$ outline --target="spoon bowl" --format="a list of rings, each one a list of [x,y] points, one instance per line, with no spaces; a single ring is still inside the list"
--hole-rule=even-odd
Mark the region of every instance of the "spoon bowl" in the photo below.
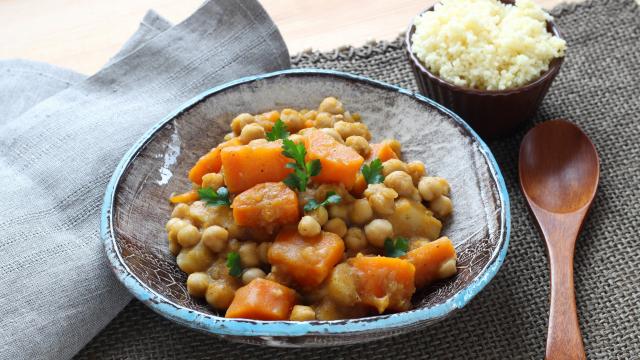
[[[575,244],[597,190],[599,178],[599,159],[594,145],[584,133],[575,125],[565,120],[552,120],[537,126],[528,132],[522,141],[519,157],[519,168],[520,184],[531,211],[544,238],[549,259],[551,286],[549,327],[547,336],[546,359],[586,359],[580,330],[575,299],[573,264]]]
[[[538,206],[550,212],[557,213],[567,213],[575,211],[589,204],[597,189],[599,166],[598,155],[592,143],[581,130],[571,123],[559,120],[546,122],[529,132],[522,144],[520,158],[520,172],[528,175],[521,178],[523,190],[527,193],[527,197]],[[548,196],[551,192],[555,196]]]

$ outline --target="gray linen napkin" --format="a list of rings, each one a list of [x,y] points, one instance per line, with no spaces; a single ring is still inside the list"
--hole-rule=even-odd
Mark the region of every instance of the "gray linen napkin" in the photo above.
[[[0,359],[62,359],[71,357],[116,315],[131,298],[113,276],[105,258],[98,231],[99,213],[105,186],[116,164],[127,149],[144,131],[186,100],[211,87],[238,77],[289,67],[289,56],[281,37],[272,21],[255,0],[217,0],[207,2],[185,21],[164,31],[170,25],[153,13],[148,15],[135,35],[103,69],[84,81],[82,75],[47,65],[16,61],[0,62],[0,239]]]

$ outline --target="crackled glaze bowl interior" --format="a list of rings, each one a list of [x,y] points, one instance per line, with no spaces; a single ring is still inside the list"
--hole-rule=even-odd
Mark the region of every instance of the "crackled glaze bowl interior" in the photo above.
[[[101,230],[107,254],[117,276],[135,296],[161,315],[192,328],[221,336],[231,340],[277,346],[321,346],[363,342],[415,330],[440,320],[468,303],[494,276],[503,262],[508,247],[510,222],[508,196],[500,171],[489,149],[469,127],[454,114],[424,97],[396,87],[354,75],[324,70],[288,70],[238,80],[207,91],[186,104],[148,131],[125,156],[114,173],[105,195]],[[414,294],[414,310],[351,320],[302,322],[226,319],[202,301],[189,296],[185,287],[186,275],[178,267],[168,248],[164,225],[172,212],[168,199],[171,193],[191,187],[186,172],[201,155],[220,142],[229,129],[229,121],[240,112],[256,113],[281,108],[314,108],[326,96],[337,96],[351,112],[359,112],[376,140],[396,137],[403,145],[403,158],[424,161],[428,173],[447,178],[451,184],[454,213],[443,229],[457,247],[459,273],[454,277]]]

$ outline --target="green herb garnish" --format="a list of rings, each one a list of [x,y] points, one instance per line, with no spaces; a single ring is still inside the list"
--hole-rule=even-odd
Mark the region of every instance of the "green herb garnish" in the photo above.
[[[361,171],[368,185],[369,184],[375,184],[384,182],[384,177],[382,174],[382,163],[379,158],[371,161],[369,165],[363,165]]]
[[[409,248],[409,242],[406,238],[402,237],[397,237],[396,239],[386,238],[384,242],[384,246],[385,256],[389,257],[393,257],[395,258],[400,257],[406,254]]]
[[[305,163],[306,149],[303,143],[297,144],[288,139],[283,139],[283,155],[294,160],[294,162],[285,164],[287,168],[294,169],[294,173],[288,175],[286,179],[283,182],[291,188],[299,190],[301,192],[305,191],[310,178],[311,177],[319,174],[321,170],[321,162],[317,159]]]
[[[226,261],[226,265],[228,269],[228,273],[232,276],[236,277],[240,277],[242,274],[242,270],[240,257],[238,253],[236,252],[229,252],[227,255]]]
[[[275,141],[281,139],[287,139],[290,134],[287,130],[288,130],[287,127],[282,120],[278,119],[274,124],[271,131],[270,131],[266,133],[266,139],[269,141]]]
[[[229,190],[225,187],[221,187],[216,191],[209,187],[205,188],[198,189],[198,192],[200,199],[205,201],[207,206],[227,206],[231,204],[229,198]]]
[[[304,211],[308,212],[316,209],[320,207],[321,206],[326,206],[330,204],[335,204],[339,203],[342,199],[340,195],[338,195],[334,192],[328,192],[325,200],[319,203],[314,199],[309,200],[305,205],[304,207]]]

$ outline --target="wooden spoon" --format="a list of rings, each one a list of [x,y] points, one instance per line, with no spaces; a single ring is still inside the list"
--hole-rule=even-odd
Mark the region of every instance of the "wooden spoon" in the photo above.
[[[599,158],[592,142],[577,126],[565,120],[551,120],[538,125],[527,133],[522,142],[519,155],[519,169],[520,185],[545,241],[550,264],[551,296],[550,314],[545,359],[586,359],[578,319],[575,298],[573,266],[575,244],[597,190],[599,179]]]

